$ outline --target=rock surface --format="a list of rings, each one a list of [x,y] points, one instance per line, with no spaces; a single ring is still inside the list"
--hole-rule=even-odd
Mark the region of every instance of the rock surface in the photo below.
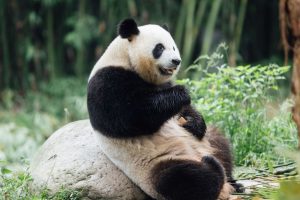
[[[36,154],[31,163],[30,170],[31,175],[34,179],[33,184],[34,189],[48,188],[51,192],[55,193],[62,188],[82,190],[86,199],[120,199],[124,200],[135,199],[145,199],[146,195],[136,186],[117,168],[110,161],[101,151],[98,142],[97,138],[91,127],[89,120],[83,120],[68,124],[58,130],[44,143]]]

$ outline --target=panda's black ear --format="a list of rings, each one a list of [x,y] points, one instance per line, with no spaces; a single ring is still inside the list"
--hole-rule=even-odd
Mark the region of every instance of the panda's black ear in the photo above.
[[[165,29],[165,30],[169,32],[169,28],[167,24],[163,24],[161,27]]]
[[[129,18],[130,19],[126,19],[121,22],[118,27],[118,31],[119,35],[123,38],[127,38],[130,41],[132,37],[132,36],[137,35],[138,35],[140,31],[139,30],[136,23],[133,19]]]

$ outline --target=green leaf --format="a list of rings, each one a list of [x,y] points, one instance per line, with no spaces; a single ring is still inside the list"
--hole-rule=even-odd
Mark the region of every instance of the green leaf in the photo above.
[[[1,173],[5,175],[6,174],[11,174],[12,172],[12,171],[4,167],[1,168]]]

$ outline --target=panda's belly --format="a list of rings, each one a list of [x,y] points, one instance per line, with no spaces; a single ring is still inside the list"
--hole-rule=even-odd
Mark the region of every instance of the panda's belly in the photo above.
[[[177,116],[169,120],[163,125],[159,131],[150,136],[144,136],[128,139],[118,139],[106,137],[105,135],[97,134],[100,138],[101,144],[101,148],[111,161],[118,167],[134,182],[138,185],[148,194],[155,198],[159,198],[157,195],[151,184],[151,169],[161,161],[173,159],[180,160],[189,160],[200,161],[204,155],[211,155],[213,151],[205,137],[201,141],[196,139],[193,135],[188,132],[182,127],[178,125]]]

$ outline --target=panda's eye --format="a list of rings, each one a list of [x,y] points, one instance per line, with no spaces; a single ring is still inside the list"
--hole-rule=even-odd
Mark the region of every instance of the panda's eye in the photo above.
[[[159,50],[164,50],[164,46],[160,43],[156,45],[156,48]]]
[[[156,45],[152,52],[155,59],[158,59],[162,54],[165,48],[163,45],[164,44],[159,43],[157,44]]]

